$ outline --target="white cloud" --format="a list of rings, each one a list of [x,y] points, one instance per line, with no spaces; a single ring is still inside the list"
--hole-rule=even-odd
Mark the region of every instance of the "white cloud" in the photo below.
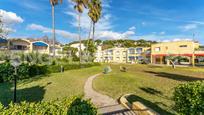
[[[187,31],[192,30],[197,28],[199,26],[196,24],[188,24],[186,25],[178,27],[184,31]]]
[[[160,35],[165,35],[166,33],[167,32],[164,31],[160,32]]]
[[[146,26],[146,22],[142,22],[142,24],[141,22],[142,26]]]
[[[98,35],[100,39],[126,39],[131,36],[135,34],[135,32],[130,30],[127,31],[123,33],[116,32],[110,31],[102,31],[97,34],[97,37]]]
[[[0,9],[0,16],[2,16],[2,20],[4,24],[8,25],[13,24],[22,23],[24,20],[19,16],[15,13],[14,12],[10,12]]]
[[[106,15],[102,15],[102,16],[98,23],[96,23],[96,32],[98,31],[102,31],[109,30],[113,27],[112,26],[110,22],[111,15],[109,14],[104,14]],[[83,13],[82,12],[80,19],[81,17],[81,24],[80,22],[81,27],[85,32],[89,31],[90,27],[91,20],[90,19],[88,15],[87,16],[88,11],[86,8]],[[71,21],[71,25],[77,28],[78,26],[78,13],[77,15],[76,11],[67,11],[69,12],[64,12],[68,15],[72,16],[73,20]]]
[[[45,27],[41,25],[35,24],[31,24],[27,26],[27,29],[32,30],[36,30],[40,31],[44,33],[52,33],[52,29],[50,28]],[[56,34],[58,34],[60,36],[64,37],[64,38],[77,39],[77,34],[62,30],[56,29]]]
[[[137,27],[133,26],[128,29],[130,30],[136,30],[136,28]]]
[[[103,8],[102,13],[101,19],[100,19],[98,23],[96,23],[95,38],[98,39],[124,39],[135,34],[134,30],[135,32],[136,27],[132,26],[131,28],[127,29],[127,31],[123,32],[116,32],[111,30],[113,30],[113,26],[112,21],[114,18],[109,12],[108,9],[111,7],[110,2],[112,1],[108,0],[103,0],[102,3]],[[82,31],[83,29],[82,35],[84,38],[87,37],[87,32],[91,31],[90,30],[90,25],[91,21],[87,14],[89,10],[85,9],[81,16],[81,23]],[[71,25],[77,28],[78,26],[78,16],[77,12],[73,10],[73,3],[68,0],[69,4],[69,11],[68,11],[64,13],[72,17]]]

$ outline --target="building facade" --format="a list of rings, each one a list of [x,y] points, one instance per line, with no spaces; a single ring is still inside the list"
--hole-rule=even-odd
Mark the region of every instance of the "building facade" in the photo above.
[[[195,65],[195,60],[197,56],[204,56],[204,51],[199,51],[199,46],[200,46],[198,42],[192,41],[173,41],[171,42],[166,42],[154,44],[151,47],[151,63],[156,64],[168,64],[168,58],[171,56],[181,56],[185,57],[189,59],[189,64]]]
[[[138,63],[136,62],[146,59],[148,61],[150,57],[150,48],[148,47],[138,47],[134,48],[128,48],[127,51],[127,62],[130,63],[136,63],[134,62]]]
[[[103,62],[103,58],[102,47],[100,44],[98,47],[97,45],[97,50],[96,50],[94,62]]]
[[[117,47],[108,49],[102,51],[102,57],[101,55],[102,62],[119,63],[137,63],[137,62],[142,60],[146,58],[147,58],[147,56],[146,51],[150,49],[151,48],[140,47],[130,48],[126,48]]]
[[[37,52],[43,54],[47,54],[52,55],[52,47],[53,45],[48,43],[44,41],[42,41],[31,39],[6,39],[0,38],[0,49],[1,51],[5,50],[9,50],[10,52],[17,53],[26,53]],[[55,48],[56,56],[61,56],[61,54],[57,52],[63,51],[62,50],[62,49],[61,45],[57,44],[56,43]]]
[[[119,63],[126,63],[127,61],[127,48],[120,48],[117,47],[108,49],[102,51],[102,58],[103,62]]]

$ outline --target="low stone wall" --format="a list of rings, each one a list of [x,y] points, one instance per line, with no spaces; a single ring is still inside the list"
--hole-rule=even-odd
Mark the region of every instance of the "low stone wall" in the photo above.
[[[134,102],[132,105],[132,109],[136,114],[137,115],[160,115],[149,108],[145,106],[145,105],[140,102]]]
[[[146,106],[140,102],[138,101],[132,103],[134,104],[129,103],[126,98],[128,96],[132,94],[128,94],[123,96],[120,98],[120,103],[125,107],[128,109],[132,110],[136,115],[160,115],[158,113],[151,109]]]

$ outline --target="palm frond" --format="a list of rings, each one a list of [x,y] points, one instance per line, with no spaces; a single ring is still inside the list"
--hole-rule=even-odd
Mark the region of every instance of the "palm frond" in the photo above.
[[[56,5],[57,5],[59,0],[50,0],[51,5],[55,6]],[[64,2],[62,1],[64,0],[60,0],[60,3]]]

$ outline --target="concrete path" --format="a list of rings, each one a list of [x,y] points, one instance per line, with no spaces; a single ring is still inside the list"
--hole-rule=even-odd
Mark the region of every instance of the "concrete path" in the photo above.
[[[135,114],[131,111],[127,109],[120,105],[117,101],[106,95],[101,94],[95,91],[94,90],[92,86],[93,86],[93,83],[92,83],[95,78],[101,74],[97,74],[95,75],[94,75],[88,78],[88,79],[85,84],[84,88],[85,96],[86,99],[91,99],[92,103],[93,103],[97,106],[99,110],[98,109],[99,114],[108,115],[133,115]]]

